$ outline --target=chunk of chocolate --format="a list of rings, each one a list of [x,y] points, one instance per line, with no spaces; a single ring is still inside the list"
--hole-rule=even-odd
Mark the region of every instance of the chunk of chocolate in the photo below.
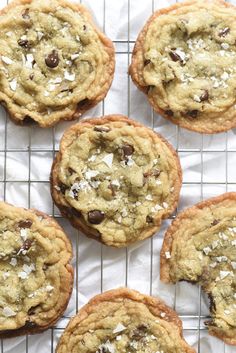
[[[29,8],[28,8],[24,10],[22,14],[23,19],[28,20],[30,19],[29,12]]]
[[[205,90],[199,98],[201,102],[203,101],[207,101],[209,97],[209,93],[208,90]]]
[[[192,111],[188,111],[187,114],[189,116],[193,118],[196,118],[198,115],[198,110],[190,110]]]
[[[107,126],[95,126],[94,129],[94,131],[103,133],[104,132],[106,133],[112,130]]]
[[[221,29],[218,34],[220,37],[224,37],[230,32],[230,28],[228,27],[224,27],[226,28]]]
[[[182,62],[182,61],[181,57],[174,51],[172,49],[169,53],[170,56],[173,61],[175,62],[179,61]]]
[[[30,46],[30,42],[28,40],[24,39],[19,39],[18,41],[18,45],[25,48],[29,48]]]
[[[59,184],[60,192],[61,190],[62,194],[66,194],[65,193],[68,188],[67,185],[66,185],[62,183]]]
[[[148,59],[144,61],[144,66],[146,66],[150,64],[151,62],[152,61]]]
[[[104,212],[103,212],[99,210],[93,210],[88,212],[88,219],[89,223],[94,224],[99,224],[104,220],[105,216]]]
[[[217,225],[219,222],[220,221],[216,219],[210,224],[213,226]]]
[[[18,224],[19,228],[31,228],[31,227],[33,223],[31,220],[27,219],[25,220],[18,221],[20,222]]]
[[[172,110],[166,110],[165,113],[167,116],[173,116],[174,114]]]
[[[50,54],[49,53],[45,59],[45,61],[46,65],[50,68],[56,68],[59,64],[60,59],[59,58],[58,52],[55,50],[53,50]]]
[[[147,215],[146,218],[146,222],[150,224],[151,223],[153,223],[153,218],[151,216]]]
[[[121,149],[124,157],[127,158],[127,157],[132,155],[134,152],[134,148],[133,146],[129,144],[126,144],[122,146]]]
[[[27,251],[31,248],[33,241],[29,239],[26,239],[23,243],[21,247],[22,250],[26,250]]]

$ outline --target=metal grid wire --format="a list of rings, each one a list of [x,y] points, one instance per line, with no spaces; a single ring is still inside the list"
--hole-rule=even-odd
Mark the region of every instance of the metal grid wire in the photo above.
[[[52,160],[58,148],[56,138],[56,127],[50,130],[52,144],[50,148],[36,148],[32,146],[32,138],[33,128],[31,127],[23,128],[28,131],[28,146],[21,148],[13,148],[8,146],[8,141],[9,137],[8,132],[9,121],[6,113],[5,115],[4,122],[4,148],[0,148],[0,153],[3,157],[3,176],[2,181],[3,187],[2,192],[4,200],[8,200],[7,193],[8,187],[14,184],[23,184],[27,185],[27,205],[30,209],[32,201],[32,184],[36,185],[48,185],[48,179],[37,178],[32,179],[32,154],[37,153],[51,153]],[[200,135],[200,145],[196,148],[180,145],[181,133],[180,127],[172,127],[175,129],[173,138],[171,142],[174,144],[180,156],[189,153],[195,154],[200,156],[200,180],[196,181],[184,179],[183,187],[193,186],[200,190],[200,199],[204,199],[204,188],[213,185],[221,186],[222,192],[228,191],[228,173],[229,175],[228,163],[229,155],[236,153],[236,148],[232,148],[228,149],[228,133],[221,134],[221,144],[216,148],[211,148],[205,147],[204,140],[205,136]],[[204,321],[209,318],[206,314],[202,314],[202,295],[200,287],[198,290],[198,308],[195,314],[180,313],[179,315],[184,324],[184,335],[187,336],[188,332],[193,332],[196,336],[196,342],[195,347],[198,353],[210,352],[207,350],[203,350],[201,336],[206,333],[206,329],[204,325]],[[225,158],[225,180],[218,181],[210,180],[204,181],[204,157],[208,153],[217,155],[223,153]],[[9,154],[20,153],[27,155],[28,171],[28,177],[24,180],[19,179],[9,180],[7,174],[7,166]],[[127,18],[127,35],[125,39],[117,40],[113,41],[116,48],[116,55],[127,56],[127,68],[129,67],[131,55],[135,39],[130,37],[131,2],[136,0],[124,0],[127,10],[124,14]],[[75,258],[75,312],[77,313],[79,309],[79,257],[81,240],[85,237],[78,232],[75,238],[74,254]],[[150,258],[148,258],[150,271],[147,275],[149,278],[149,289],[146,291],[151,295],[159,295],[153,289],[155,267],[154,260],[156,253],[154,238],[150,238],[147,242],[149,249]],[[44,353],[51,353],[55,352],[56,342],[66,326],[59,324],[49,330],[51,343],[50,350],[44,351]],[[97,293],[104,291],[104,254],[108,249],[102,245],[97,245],[100,249],[100,288],[96,288]],[[128,247],[125,251],[124,282],[122,285],[129,286],[130,269],[129,268],[130,250]],[[130,116],[132,100],[131,93],[131,83],[130,78],[127,74],[127,115]],[[29,337],[26,335],[21,351],[27,353],[38,353],[37,350],[30,349]],[[101,0],[103,3],[103,31],[106,32],[106,10],[107,4],[113,0]],[[214,353],[236,352],[236,349],[230,348],[222,343]],[[154,129],[157,125],[158,118],[152,109],[150,111],[150,126]],[[177,305],[179,289],[180,284],[177,284],[174,289],[173,308],[177,310]],[[157,0],[150,0],[145,2],[150,9],[150,14],[156,10],[157,6]],[[53,204],[50,213],[61,222],[62,217],[58,213]],[[8,341],[1,340],[1,353],[7,352]],[[101,105],[101,112],[103,116],[106,111],[106,100]],[[235,181],[230,180],[230,190],[234,189]],[[2,1],[0,5],[4,6],[9,1]],[[71,317],[65,315],[64,318],[68,321]],[[182,136],[186,133],[182,129]],[[87,281],[89,284],[89,277]]]

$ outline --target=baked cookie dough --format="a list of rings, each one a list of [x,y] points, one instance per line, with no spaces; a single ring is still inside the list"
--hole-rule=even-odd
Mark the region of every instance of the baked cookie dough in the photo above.
[[[111,115],[106,117],[85,120],[67,130],[62,139],[59,152],[56,157],[51,171],[51,191],[53,199],[63,215],[68,218],[75,227],[81,230],[87,235],[107,245],[117,247],[124,247],[134,242],[150,237],[159,229],[162,219],[166,218],[175,210],[179,196],[181,184],[181,167],[176,153],[165,139],[148,128],[121,115]]]
[[[195,0],[179,3],[156,12],[149,20],[139,35],[133,53],[132,63],[130,67],[130,73],[134,82],[148,97],[149,101],[157,113],[177,124],[187,129],[203,133],[214,133],[228,130],[236,126],[236,48],[235,44],[236,38],[236,7],[224,1],[216,0],[211,1]]]
[[[36,122],[42,127],[49,127],[62,120],[72,120],[80,117],[83,112],[95,105],[105,97],[113,79],[114,67],[114,50],[112,42],[95,27],[88,11],[81,5],[68,2],[64,0],[15,0],[0,12],[0,101],[5,106],[13,120],[19,124]]]
[[[218,197],[207,200],[187,209],[179,214],[166,233],[161,253],[161,277],[162,281],[175,283],[182,280],[200,284],[205,292],[209,295],[212,319],[206,323],[210,334],[218,337],[229,344],[236,345],[236,233],[236,193],[227,193]]]
[[[70,322],[60,340],[55,353],[88,353],[92,352],[103,353],[101,352],[113,353],[117,352],[122,353],[134,352],[138,353],[161,352],[165,353],[169,352],[174,353],[194,353],[195,351],[185,341],[182,336],[182,323],[175,312],[162,301],[160,299],[143,295],[135,291],[123,288],[106,292],[91,299]]]
[[[66,309],[71,293],[73,285],[73,270],[70,262],[72,255],[71,243],[59,225],[50,217],[36,210],[28,210],[0,202],[0,277],[1,281],[0,292],[0,338],[4,338],[27,334],[37,333],[45,330],[50,327],[56,322]]]

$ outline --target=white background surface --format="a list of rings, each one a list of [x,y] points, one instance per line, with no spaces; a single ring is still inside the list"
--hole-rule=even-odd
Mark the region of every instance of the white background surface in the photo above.
[[[143,94],[139,92],[129,80],[127,74],[129,59],[128,50],[132,51],[133,45],[138,33],[154,9],[168,5],[175,1],[135,0],[87,0],[83,2],[92,12],[97,23],[116,44],[116,71],[112,87],[105,101],[86,114],[86,116],[98,116],[111,113],[122,113],[146,124],[162,134],[178,149],[183,171],[183,185],[179,210],[203,199],[228,191],[236,191],[236,145],[235,130],[212,136],[204,136],[181,129],[154,114]],[[183,321],[185,339],[201,353],[236,353],[236,348],[225,345],[219,340],[209,336],[204,327],[205,316],[208,316],[207,300],[204,296],[200,297],[198,287],[183,282],[175,286],[162,284],[159,279],[159,256],[163,235],[170,221],[165,221],[159,234],[153,238],[125,249],[119,250],[105,247],[79,233],[70,226],[66,220],[58,219],[72,240],[74,247],[75,284],[73,294],[64,318],[59,321],[56,327],[39,335],[6,340],[1,342],[1,353],[54,353],[57,342],[70,317],[92,296],[106,290],[126,285],[147,294],[158,295],[177,311]],[[58,147],[58,142],[64,130],[74,123],[60,123],[55,129],[25,128],[18,127],[6,118],[5,112],[0,110],[0,197],[16,205],[28,207],[35,207],[42,211],[59,216],[58,211],[53,207],[48,182],[54,149]],[[7,1],[0,0],[1,7],[5,6]],[[202,319],[197,319],[200,312]],[[130,48],[127,44],[130,39]]]

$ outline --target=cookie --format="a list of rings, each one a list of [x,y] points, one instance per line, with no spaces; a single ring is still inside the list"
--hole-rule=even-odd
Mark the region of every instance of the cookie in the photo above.
[[[187,209],[179,214],[166,233],[161,253],[161,277],[162,281],[175,283],[183,280],[200,284],[205,292],[209,295],[210,303],[211,320],[206,323],[210,334],[216,336],[229,344],[236,345],[236,233],[236,193],[227,193],[218,197],[207,200]]]
[[[56,157],[51,171],[51,191],[53,199],[63,215],[69,219],[73,226],[81,230],[87,235],[107,245],[117,247],[124,247],[134,242],[150,237],[159,229],[162,219],[166,218],[175,210],[179,196],[181,184],[181,168],[177,154],[165,139],[148,128],[121,115],[111,115],[106,117],[85,120],[67,130],[62,139],[59,152]]]
[[[73,269],[70,263],[72,255],[71,243],[62,229],[52,218],[36,210],[28,210],[0,202],[0,276],[1,280],[0,295],[0,338],[5,338],[28,334],[38,333],[45,330],[53,325],[58,320],[65,310],[71,295],[73,284]]]
[[[113,290],[106,292],[91,299],[70,322],[62,336],[56,349],[56,353],[79,352],[83,353],[94,352],[100,353],[105,352],[133,352],[142,353],[155,352],[192,353],[196,352],[184,340],[182,334],[182,323],[175,312],[162,301],[160,299],[143,295],[138,292],[124,288]]]
[[[95,27],[88,11],[81,5],[68,2],[64,0],[15,0],[0,12],[0,100],[16,123],[20,124],[36,122],[42,127],[49,127],[62,120],[70,120],[79,118],[85,111],[94,106],[105,97],[113,79],[114,67],[114,50],[112,42]]]
[[[203,133],[215,133],[228,130],[236,126],[236,98],[235,94],[236,84],[236,66],[235,61],[236,49],[235,45],[236,37],[236,7],[226,2],[218,0],[208,1],[198,0],[179,3],[155,12],[144,27],[139,35],[133,52],[132,63],[130,67],[130,73],[134,82],[147,96],[155,111],[176,124],[187,129]]]

